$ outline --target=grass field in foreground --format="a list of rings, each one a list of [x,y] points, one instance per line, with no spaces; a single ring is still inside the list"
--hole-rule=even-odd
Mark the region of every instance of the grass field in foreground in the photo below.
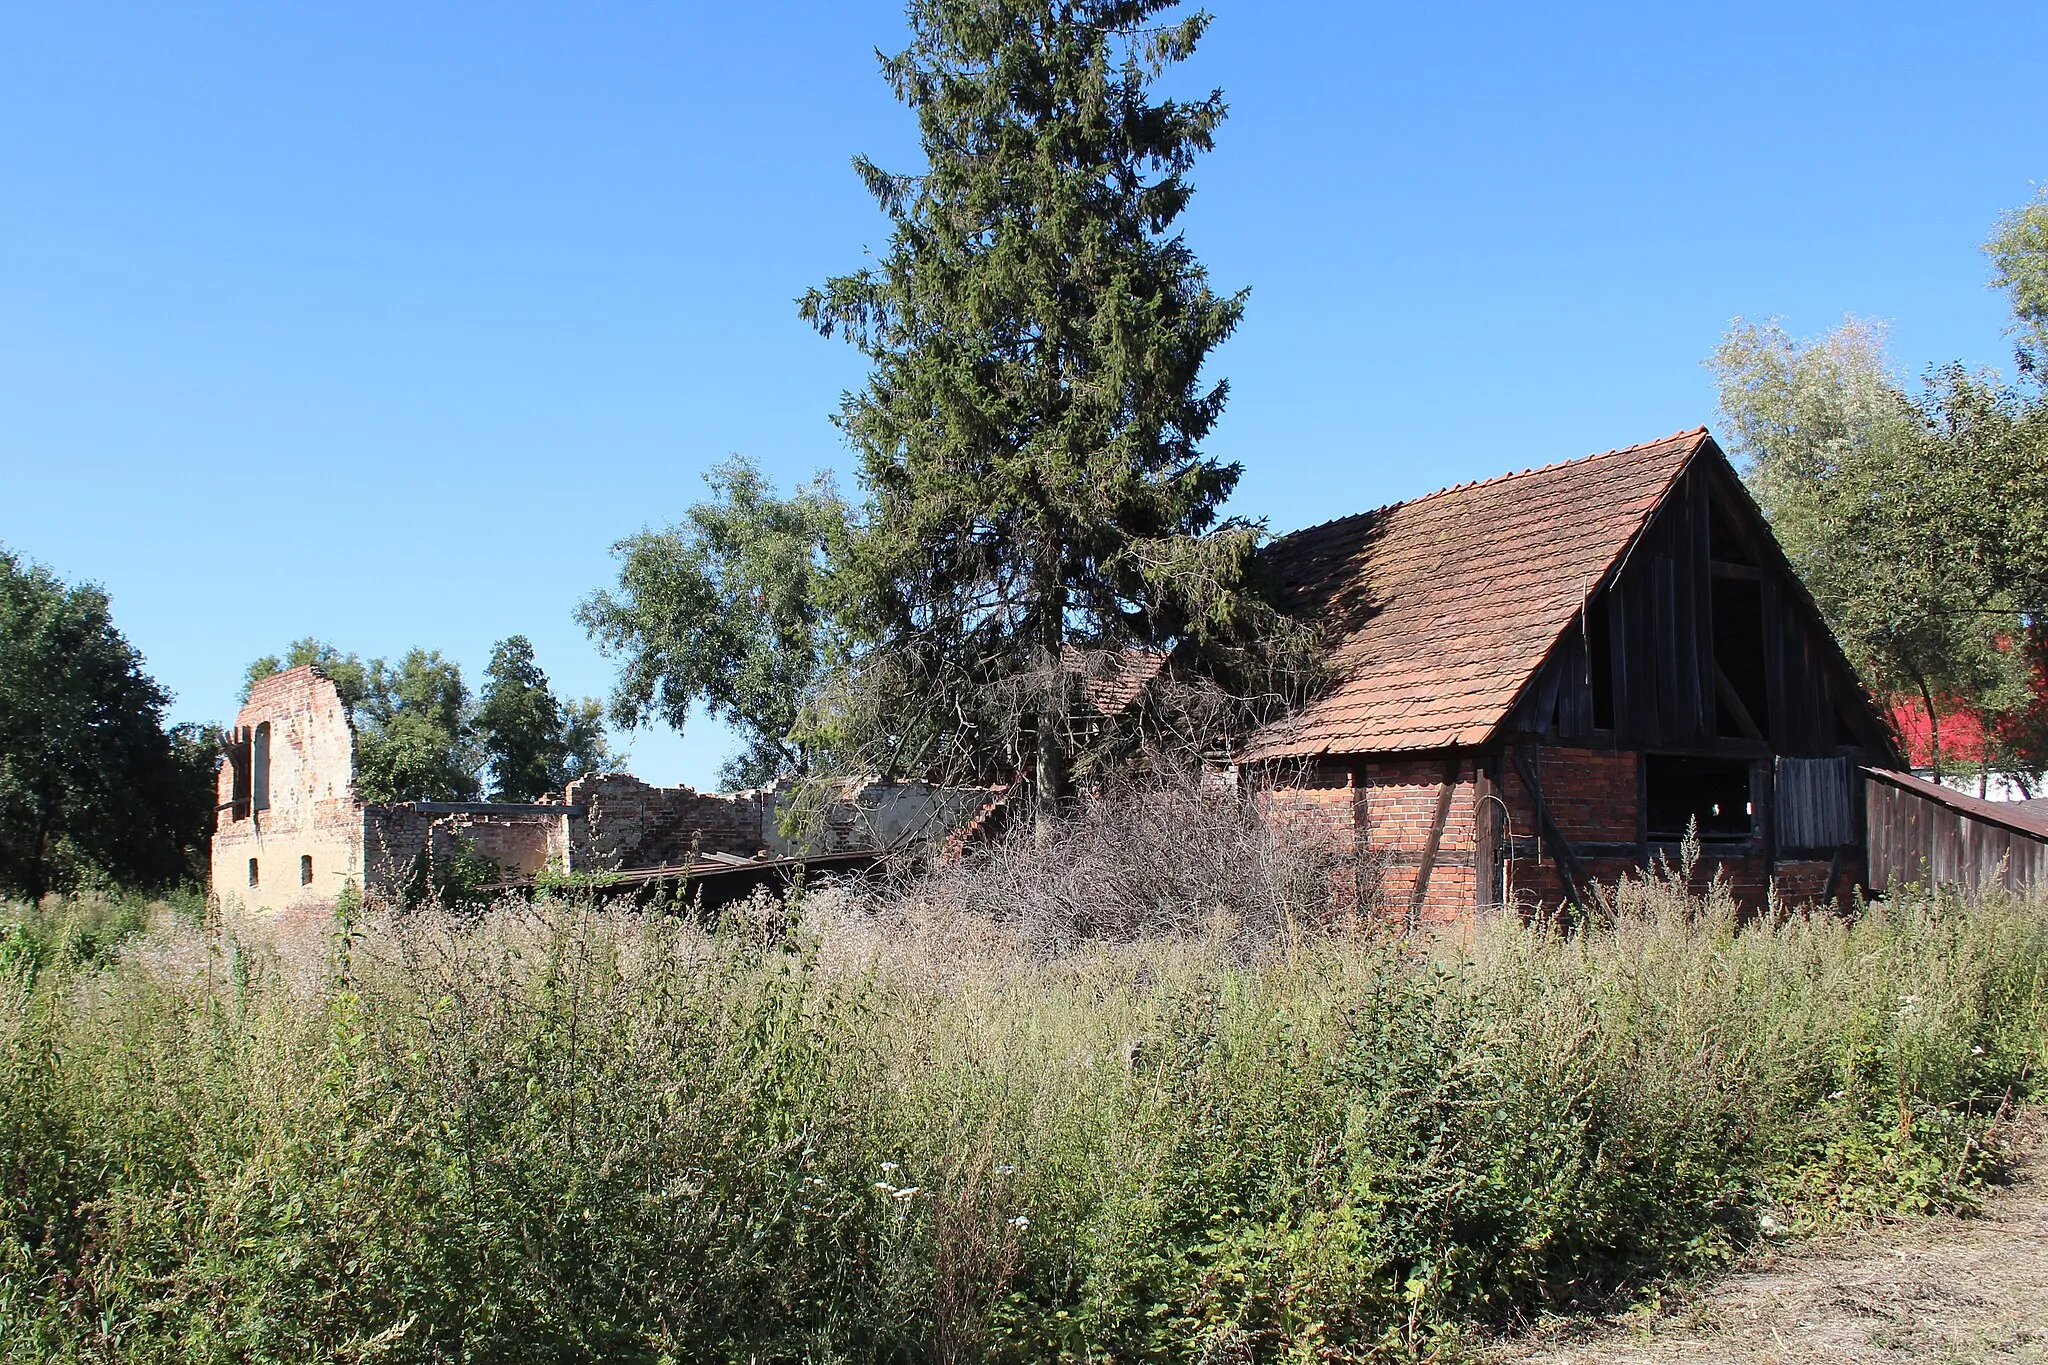
[[[1739,929],[1726,899],[1651,881],[1621,887],[1612,922],[1568,935],[1500,922],[1455,945],[1370,936],[1199,934],[1047,949],[997,922],[908,893],[874,904],[823,894],[796,908],[758,903],[714,929],[555,903],[349,925],[323,951],[275,953],[159,915],[146,931],[86,902],[0,917],[0,1238],[0,1358],[10,1361],[596,1360],[1324,1360],[1455,1353],[1475,1331],[1725,1260],[1761,1232],[1966,1204],[1999,1162],[1993,1119],[2038,1077],[2048,1044],[2048,917],[2039,905],[1926,897],[1874,907],[1854,920],[1786,913]]]

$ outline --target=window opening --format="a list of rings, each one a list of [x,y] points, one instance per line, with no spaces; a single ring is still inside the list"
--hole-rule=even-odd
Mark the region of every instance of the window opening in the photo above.
[[[1755,806],[1751,780],[1751,767],[1748,760],[1651,755],[1645,757],[1646,832],[1655,840],[1682,839],[1695,820],[1702,841],[1747,840],[1755,834]]]
[[[250,786],[250,754],[251,742],[247,731],[236,731],[227,753],[231,779],[229,816],[231,820],[245,819],[249,816]]]
[[[252,771],[253,809],[258,811],[270,809],[270,773],[271,727],[267,721],[256,727],[253,740],[251,765]]]
[[[313,880],[313,861],[310,855],[300,855],[300,881],[302,885],[310,885]]]
[[[1764,652],[1764,617],[1761,581],[1716,577],[1711,582],[1711,601],[1714,662],[1720,676],[1716,681],[1716,731],[1722,737],[1756,740],[1765,739],[1771,734]]]
[[[1585,610],[1585,625],[1590,689],[1592,696],[1593,727],[1597,730],[1614,730],[1614,702],[1611,619],[1607,594],[1603,591],[1590,601]]]
[[[258,859],[252,858],[248,860],[248,885],[255,888],[259,885]]]

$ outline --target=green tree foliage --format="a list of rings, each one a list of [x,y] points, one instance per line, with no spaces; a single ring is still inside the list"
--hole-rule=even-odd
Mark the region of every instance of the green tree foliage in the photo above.
[[[1200,451],[1224,406],[1228,386],[1202,380],[1203,361],[1239,325],[1245,294],[1218,296],[1175,225],[1191,197],[1188,172],[1226,114],[1220,91],[1192,101],[1154,98],[1153,80],[1194,50],[1208,16],[1171,17],[1172,0],[912,0],[912,45],[882,65],[896,96],[916,114],[927,166],[921,175],[890,174],[862,157],[855,168],[893,225],[891,247],[875,267],[832,279],[800,300],[801,314],[825,335],[844,334],[874,363],[866,387],[846,397],[837,420],[857,452],[871,505],[850,545],[842,585],[857,649],[851,683],[826,700],[818,728],[879,769],[988,775],[1035,766],[1041,795],[1057,798],[1071,757],[1069,677],[1056,666],[1062,645],[1163,647],[1230,639],[1270,620],[1248,582],[1257,528],[1218,516],[1241,471]]]
[[[529,800],[586,772],[607,770],[617,764],[606,743],[600,704],[588,699],[563,704],[554,697],[525,636],[512,636],[495,646],[481,699],[474,704],[459,665],[436,651],[411,649],[394,664],[382,659],[367,660],[311,637],[293,642],[282,656],[266,656],[249,665],[243,696],[257,681],[296,666],[317,666],[334,682],[355,731],[356,792],[362,800],[379,803],[419,800],[477,800],[489,773],[496,799]]]
[[[145,888],[161,888],[198,874],[212,828],[217,740],[202,727],[163,727],[168,695],[143,670],[143,659],[114,626],[108,597],[94,585],[66,586],[43,568],[0,548],[0,888],[34,898],[94,875]]]
[[[2005,214],[1985,249],[1995,268],[1994,286],[2005,290],[2011,299],[2015,322],[2014,331],[2019,339],[2019,362],[2023,371],[2040,377],[2048,366],[2048,188],[2041,189],[2029,203]]]
[[[473,800],[481,795],[481,757],[468,721],[470,695],[458,664],[433,651],[412,648],[393,666],[378,663],[374,688],[364,706],[367,722],[359,732],[357,787],[363,799],[375,802],[418,800]]]
[[[796,733],[801,709],[841,652],[834,625],[831,575],[847,539],[848,509],[828,479],[821,478],[785,497],[778,497],[755,464],[736,456],[705,476],[714,496],[689,508],[678,525],[625,539],[613,548],[623,561],[616,592],[596,592],[580,607],[579,618],[604,652],[623,661],[621,678],[611,700],[611,717],[624,727],[660,720],[681,731],[694,704],[740,731],[746,747],[727,764],[722,778],[730,786],[750,786],[810,771],[814,747]]]
[[[564,705],[554,695],[526,637],[515,635],[495,645],[472,726],[493,781],[493,800],[528,801],[560,789],[577,776],[613,767],[614,761],[605,740],[599,703],[589,699]]]
[[[2048,192],[2005,215],[1984,249],[2012,306],[2021,378],[2017,385],[1957,363],[1933,368],[1914,394],[1889,372],[1878,331],[1853,321],[1817,342],[1801,346],[1776,326],[1738,323],[1712,358],[1734,452],[1747,457],[1749,482],[1832,624],[1880,694],[1912,696],[1936,716],[1944,707],[1968,706],[1987,722],[1991,764],[2018,776],[2048,765],[2048,465]]]
[[[366,661],[310,637],[293,643],[283,657],[267,656],[252,663],[245,678],[248,685],[294,666],[315,665],[333,679],[355,730],[355,789],[362,800],[381,803],[415,800],[473,800],[481,794],[481,757],[468,722],[470,696],[458,665],[434,651],[411,649],[394,665],[382,659]]]
[[[1932,372],[1920,395],[1910,394],[1888,369],[1880,331],[1853,321],[1819,341],[1800,345],[1774,324],[1737,324],[1713,356],[1731,450],[1747,460],[1747,478],[1775,531],[1839,637],[1879,695],[1912,697],[1934,713],[1960,703],[1980,711],[2009,743],[1996,760],[2027,769],[2042,761],[2023,721],[2032,706],[2036,655],[2027,626],[2043,607],[2042,500],[2048,497],[2048,435],[2041,399],[1955,365]]]

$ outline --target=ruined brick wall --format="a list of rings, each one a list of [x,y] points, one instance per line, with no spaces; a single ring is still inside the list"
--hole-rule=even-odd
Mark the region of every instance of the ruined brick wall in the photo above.
[[[431,866],[442,867],[460,849],[494,860],[508,880],[534,876],[546,870],[568,871],[582,813],[566,805],[547,810],[529,806],[464,803],[415,802],[364,807],[365,891],[375,898],[389,900],[412,878],[424,853]]]
[[[764,800],[759,793],[718,794],[697,792],[687,786],[656,788],[625,773],[591,775],[571,783],[566,792],[568,803],[584,812],[586,829],[573,858],[575,867],[610,870],[674,865],[688,861],[693,844],[698,851],[753,856],[767,846],[764,837]]]
[[[403,886],[419,857],[428,847],[433,817],[409,804],[367,807],[363,812],[364,846],[364,882],[366,893],[379,898],[387,898]]]
[[[360,885],[364,874],[362,822],[353,789],[353,732],[334,684],[314,668],[300,667],[258,682],[236,717],[231,739],[248,764],[267,757],[263,772],[246,769],[239,793],[234,762],[222,762],[218,779],[219,820],[211,851],[211,888],[223,906],[261,912],[330,904],[351,882]],[[259,808],[259,796],[268,796],[267,807]]]
[[[432,854],[437,863],[449,857],[459,847],[495,862],[507,878],[531,878],[547,870],[566,871],[567,858],[557,858],[557,849],[566,852],[570,842],[570,817],[566,808],[558,813],[476,811],[445,814],[435,820],[429,831]]]

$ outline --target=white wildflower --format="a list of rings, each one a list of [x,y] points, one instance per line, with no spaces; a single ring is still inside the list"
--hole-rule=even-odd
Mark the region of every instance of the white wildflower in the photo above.
[[[1012,1227],[1021,1231],[1029,1227],[1029,1219],[1024,1216],[1020,1215],[1009,1220]]]
[[[901,1188],[895,1191],[893,1197],[900,1201],[907,1200],[920,1193],[920,1187],[911,1186]]]

